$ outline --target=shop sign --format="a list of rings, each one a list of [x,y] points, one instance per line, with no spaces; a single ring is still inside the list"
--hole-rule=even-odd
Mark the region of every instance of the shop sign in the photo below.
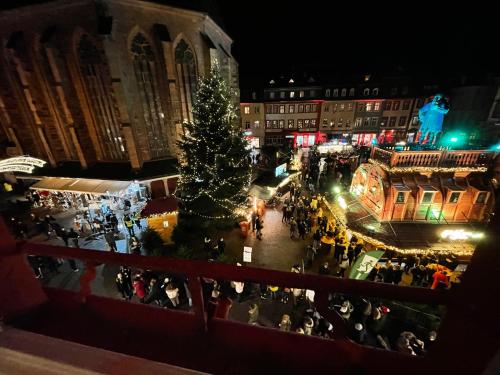
[[[35,158],[26,156],[20,156],[18,157],[14,157],[6,159],[0,161],[0,172],[17,172],[32,173],[35,167],[42,167],[47,163],[40,159]]]

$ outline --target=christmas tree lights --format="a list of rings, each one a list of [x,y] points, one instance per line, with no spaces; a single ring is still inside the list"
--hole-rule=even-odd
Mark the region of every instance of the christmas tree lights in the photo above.
[[[246,208],[247,192],[251,179],[251,173],[247,143],[235,121],[236,114],[228,87],[216,66],[211,71],[209,76],[199,81],[197,92],[193,107],[193,122],[184,123],[185,133],[178,144],[181,150],[181,161],[179,186],[176,194],[181,202],[180,210],[181,218],[189,219],[195,216],[210,220],[217,220],[234,219]]]

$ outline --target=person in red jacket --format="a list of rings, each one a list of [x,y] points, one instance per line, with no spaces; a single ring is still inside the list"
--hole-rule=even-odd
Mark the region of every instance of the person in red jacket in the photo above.
[[[444,289],[448,288],[448,278],[445,271],[436,271],[433,275],[432,277],[434,281],[433,282],[431,286],[431,289]]]
[[[133,286],[134,292],[140,300],[141,303],[144,303],[144,299],[146,295],[145,283],[141,276],[136,276],[134,279]]]

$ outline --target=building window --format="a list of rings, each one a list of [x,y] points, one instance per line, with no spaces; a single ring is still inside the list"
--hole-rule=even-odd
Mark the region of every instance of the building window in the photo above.
[[[379,92],[379,89],[378,88],[374,88],[372,94],[373,92],[373,96],[378,96]]]
[[[290,129],[294,128],[294,121],[293,119],[289,119],[288,122],[288,128]]]
[[[255,114],[259,114],[260,112],[260,108],[261,107],[258,106],[254,107],[254,112]]]
[[[293,114],[295,111],[295,105],[289,105],[288,110],[290,111],[288,112]]]
[[[310,97],[314,97],[315,95],[315,90],[310,90],[309,95],[310,93]]]
[[[360,127],[362,123],[362,118],[358,118],[360,117],[356,118],[355,122],[354,127]]]
[[[344,97],[347,95],[347,91],[344,87],[341,92],[341,96]]]
[[[381,128],[382,127],[386,126],[388,119],[388,117],[382,117],[380,124]]]
[[[270,120],[266,120],[266,128],[269,128],[267,129],[271,128],[271,121]]]
[[[290,91],[290,98],[294,98],[295,94],[295,92],[294,91]]]
[[[134,70],[141,100],[143,111],[144,129],[142,129],[144,136],[147,140],[151,157],[156,158],[164,157],[169,154],[168,143],[164,141],[169,137],[167,124],[165,123],[164,116],[165,111],[162,108],[162,102],[160,94],[161,90],[158,84],[158,75],[161,69],[157,64],[153,49],[145,37],[142,33],[139,33],[132,39],[131,52],[133,56]],[[178,70],[178,75],[182,74],[183,79],[181,87],[187,99],[187,105],[183,106],[183,111],[184,119],[192,120],[192,104],[195,95],[197,78],[193,55],[191,50],[183,39],[178,44],[175,50],[176,65]]]
[[[339,118],[337,124],[338,127],[342,127],[343,123],[343,118]]]
[[[376,112],[380,111],[380,102],[375,102],[374,105],[374,111]]]
[[[279,110],[279,106],[277,105],[273,105],[272,108],[273,108],[272,111],[273,114],[277,114]]]
[[[311,125],[311,127],[316,127],[316,119],[311,119],[310,123]]]
[[[348,103],[348,108],[347,109],[348,111],[352,111],[353,109],[353,103]]]
[[[478,204],[484,204],[486,201],[488,193],[486,192],[480,192],[478,195],[475,203]]]
[[[351,97],[355,95],[355,90],[354,88],[350,88],[349,92],[349,96]]]
[[[432,203],[434,193],[430,192],[424,192],[421,203],[423,204],[427,204]]]
[[[330,89],[326,89],[325,94],[326,97],[330,97],[331,91]]]
[[[341,103],[339,107],[339,111],[344,111],[345,107],[345,104],[343,103]]]
[[[270,92],[269,95],[270,99],[274,99],[275,97],[275,92]]]
[[[409,100],[405,100],[403,103],[403,110],[409,110],[410,106],[410,102]]]
[[[402,127],[406,125],[406,118],[407,120],[406,116],[401,116],[399,119],[399,126]]]
[[[423,100],[420,98],[419,97],[416,101],[416,108],[418,109],[422,107],[423,105]]]
[[[419,120],[418,116],[413,116],[412,119],[412,126],[414,126],[418,125]]]
[[[265,110],[266,108],[266,114],[272,114],[272,106],[270,105],[266,105]]]
[[[333,97],[338,97],[338,89],[334,89],[333,92]]]
[[[398,192],[396,200],[396,203],[405,203],[405,193],[403,192]]]
[[[402,95],[407,95],[408,93],[408,86],[403,86],[402,91]]]
[[[348,118],[346,121],[346,128],[349,128],[350,126],[350,121]]]
[[[394,88],[391,88],[390,94],[393,96],[397,95],[398,91],[397,87],[392,87]]]
[[[390,117],[389,122],[389,127],[395,127],[396,123],[396,121],[397,117]]]
[[[393,111],[395,111],[399,110],[400,106],[400,101],[394,101],[393,104]]]
[[[304,128],[309,128],[310,121],[309,119],[305,119],[304,122]]]
[[[285,105],[280,105],[279,108],[279,112],[280,114],[284,114],[285,112]]]
[[[255,100],[256,100],[257,97],[256,92],[252,92],[252,99]]]
[[[260,122],[261,121],[258,120],[254,121],[254,127],[255,129],[259,129],[260,127]]]
[[[367,102],[366,104],[366,108],[365,106],[367,112],[371,112],[373,103],[371,102]]]
[[[298,107],[298,113],[303,113],[304,111],[304,106],[303,104],[299,104]]]
[[[275,129],[278,127],[278,120],[272,120],[272,128]]]
[[[452,192],[451,194],[448,202],[451,203],[456,203],[458,202],[460,197],[460,193],[458,192]]]
[[[384,110],[389,111],[391,110],[392,102],[390,101],[386,101],[384,104]]]
[[[244,114],[250,114],[250,108],[249,106],[245,106],[244,109]]]
[[[327,119],[323,119],[322,125],[323,127],[327,127],[328,125],[328,120]]]
[[[377,127],[378,119],[377,117],[372,117],[371,120],[371,127]]]
[[[365,118],[364,119],[364,125],[362,126],[366,127],[369,127],[370,123],[370,119],[371,118],[367,117]]]
[[[335,119],[332,119],[330,122],[330,127],[332,127],[332,129],[335,125]]]
[[[311,112],[311,106],[308,104],[306,104],[305,107],[305,112],[307,113]]]
[[[250,122],[248,121],[246,122],[245,123],[245,129],[250,129]]]
[[[282,129],[284,128],[284,120],[279,120],[279,128]]]
[[[337,110],[338,105],[339,104],[335,103],[333,105],[333,111],[331,112],[336,112]]]
[[[324,108],[324,112],[329,112],[329,105],[325,105]]]
[[[365,96],[369,96],[370,94],[370,90],[369,88],[365,88],[363,92],[364,97]]]
[[[285,97],[285,93],[286,92],[282,91],[280,93],[280,98],[284,99]]]
[[[317,105],[315,104],[311,104],[311,112],[316,112],[317,110]]]
[[[299,97],[302,98],[304,97],[304,91],[299,91]]]
[[[297,121],[297,127],[298,129],[302,129],[303,127],[303,120],[299,119]]]
[[[357,108],[358,112],[363,112],[365,108],[365,103],[361,102],[359,103],[357,103]]]

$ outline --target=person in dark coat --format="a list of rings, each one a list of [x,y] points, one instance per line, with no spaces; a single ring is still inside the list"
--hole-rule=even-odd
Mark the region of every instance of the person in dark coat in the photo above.
[[[61,239],[63,240],[66,247],[69,247],[69,237],[68,233],[65,228],[62,228],[60,234]]]
[[[131,287],[127,281],[125,279],[122,273],[118,271],[115,281],[117,289],[121,294],[123,299],[128,300],[132,299],[132,291]]]
[[[70,239],[71,238],[74,245],[74,247],[80,248],[79,247],[79,237],[80,237],[76,231],[75,231],[72,227],[67,235]]]
[[[298,228],[300,239],[301,237],[304,241],[305,239],[306,229],[304,221],[303,222],[302,220],[298,222]]]
[[[218,241],[217,246],[219,254],[219,255],[224,254],[226,244],[225,243],[224,239],[221,237]]]
[[[329,265],[328,262],[325,262],[324,264],[320,266],[318,273],[321,275],[329,275],[330,273]]]
[[[144,300],[144,303],[148,304],[154,302],[156,302],[157,305],[162,306],[164,305],[165,299],[166,294],[165,293],[161,288],[159,283],[158,283],[156,278],[152,278],[150,281],[149,286],[149,291]]]

